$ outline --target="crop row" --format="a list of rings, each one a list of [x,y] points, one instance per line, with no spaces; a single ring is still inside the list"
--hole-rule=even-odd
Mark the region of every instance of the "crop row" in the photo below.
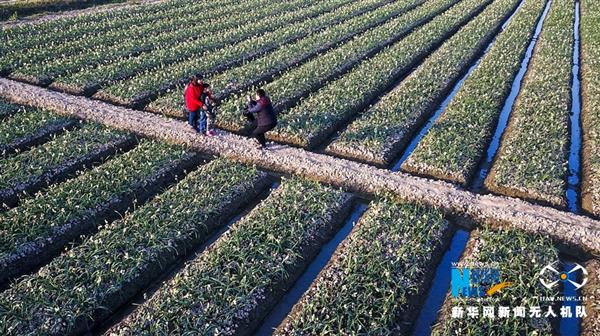
[[[293,311],[274,333],[276,335],[351,335],[364,334],[381,335],[406,334],[410,328],[414,314],[415,299],[425,292],[434,269],[432,265],[436,263],[451,230],[448,223],[439,211],[408,204],[401,204],[389,197],[375,202],[359,221],[348,238],[338,248],[332,259],[293,309]]]
[[[371,58],[364,61],[352,71],[329,83],[292,108],[284,112],[278,127],[271,136],[273,139],[311,148],[322,142],[333,132],[342,126],[346,120],[368,106],[370,102],[418,64],[425,57],[476,15],[488,5],[490,1],[463,1],[437,17],[429,23],[417,29],[400,41]]]
[[[0,120],[2,120],[11,116],[16,113],[20,110],[20,106],[8,102],[1,99],[0,100]]]
[[[46,83],[58,77],[68,77],[81,73],[86,74],[86,78],[93,78],[97,76],[107,76],[102,70],[136,60],[140,62],[153,64],[153,59],[159,55],[166,58],[162,61],[176,60],[189,55],[187,52],[191,46],[204,45],[206,51],[224,44],[214,42],[214,35],[218,34],[225,39],[231,39],[230,35],[237,36],[259,28],[262,15],[277,15],[306,6],[305,2],[298,0],[263,7],[250,17],[245,13],[248,9],[239,5],[219,9],[217,15],[218,19],[208,20],[201,25],[190,25],[190,21],[197,19],[197,13],[190,13],[186,16],[157,23],[153,22],[134,31],[130,30],[119,31],[122,36],[112,34],[86,39],[76,44],[74,49],[68,45],[60,45],[53,49],[31,50],[31,55],[17,56],[15,63],[26,62],[26,65],[11,73],[11,77],[37,82]],[[227,15],[232,12],[242,11],[236,15]],[[243,5],[251,8],[253,3]]]
[[[513,283],[479,302],[475,299],[466,297],[454,298],[448,293],[437,322],[431,335],[552,335],[552,320],[545,316],[552,301],[542,301],[541,297],[553,297],[560,294],[557,289],[550,290],[543,287],[539,280],[541,271],[545,266],[558,261],[558,252],[549,238],[538,235],[527,234],[516,230],[505,230],[495,231],[485,228],[473,232],[460,263],[489,265],[493,268],[496,264],[499,272],[501,282],[511,282]],[[527,309],[538,306],[540,310],[540,316],[531,316],[528,309],[525,317],[515,317],[513,309],[521,306]],[[485,306],[494,308],[495,319],[482,317],[483,311]],[[451,310],[453,306],[464,309],[462,318],[451,316]],[[478,318],[467,317],[467,306],[475,307],[478,311]],[[499,307],[509,307],[509,318],[499,318]],[[552,306],[555,314],[560,314],[556,306]]]
[[[583,168],[582,207],[590,213],[600,217],[600,32],[598,28],[600,24],[600,3],[592,1],[581,1],[581,8],[581,56],[582,102],[583,148]]]
[[[100,14],[75,16],[65,19],[50,20],[45,23],[25,25],[24,27],[8,28],[3,29],[1,36],[3,54],[11,55],[19,51],[25,51],[30,48],[38,48],[46,44],[50,47],[74,40],[79,40],[85,37],[89,38],[100,32],[114,32],[131,29],[153,22],[183,15],[191,10],[198,10],[199,4],[189,3],[185,6],[173,7],[162,12],[159,7],[147,6],[139,6],[138,9],[153,9],[149,11],[115,10],[110,17],[106,16],[97,22],[89,19],[96,16],[102,18],[104,13]]]
[[[203,7],[212,9],[212,5],[204,1],[200,2],[190,2],[170,1],[172,6],[164,7],[167,3],[148,5],[142,5],[125,9],[75,16],[63,19],[50,20],[42,23],[26,25],[19,27],[4,29],[0,35],[2,50],[6,52],[12,52],[16,50],[24,50],[28,48],[36,48],[43,44],[55,45],[84,37],[90,37],[100,32],[114,32],[131,29],[153,22],[175,17],[183,16],[191,11],[196,12]],[[219,1],[218,5],[225,6],[236,2],[231,0]]]
[[[580,336],[592,336],[600,334],[600,259],[593,259],[588,262],[584,266],[589,273],[588,281],[581,291],[581,295],[588,298],[584,303],[586,309],[587,317],[584,317],[581,322],[581,329]]]
[[[436,108],[455,83],[474,61],[498,32],[502,24],[514,10],[521,0],[499,0],[490,5],[483,13],[470,22],[432,54],[393,90],[384,96],[349,126],[329,148],[330,152],[387,167],[421,124]]]
[[[171,30],[178,27],[183,23],[189,23],[197,8],[189,8],[187,12],[178,13],[174,16],[167,16],[157,20],[143,20],[135,25],[127,28],[120,27],[114,29],[99,31],[95,34],[91,36],[82,32],[80,36],[76,36],[66,41],[59,40],[55,42],[55,35],[42,35],[47,42],[36,45],[31,45],[39,36],[31,37],[22,39],[24,45],[6,52],[0,58],[0,67],[5,72],[12,71],[23,66],[30,67],[36,67],[39,69],[40,65],[54,59],[59,59],[64,61],[67,57],[71,57],[83,53],[89,53],[93,47],[102,49],[107,44],[113,46],[117,40],[122,43],[127,41],[126,36],[133,40],[137,40],[144,33],[161,31],[167,29]]]
[[[95,230],[106,221],[117,218],[132,205],[142,203],[147,199],[160,191],[188,169],[192,168],[200,162],[197,154],[189,153],[178,147],[148,140],[141,140],[139,146],[89,171],[84,171],[78,176],[63,183],[51,186],[48,190],[26,199],[17,207],[0,215],[1,226],[0,247],[0,284],[13,277],[23,274],[48,260],[60,251],[70,241]]]
[[[266,314],[268,310],[300,274],[303,269],[316,253],[321,245],[332,233],[339,221],[350,208],[349,197],[342,192],[311,182],[292,179],[286,181],[263,202],[235,224],[218,240],[201,255],[190,263],[150,299],[111,331],[116,335],[157,334],[199,334],[242,335],[249,334]]]
[[[215,39],[213,34],[207,33],[202,25],[186,27],[185,31],[192,35],[197,35],[197,38],[187,40],[183,43],[177,43],[177,39],[173,40],[169,37],[161,38],[165,43],[164,47],[157,46],[151,40],[147,45],[153,49],[150,53],[144,53],[132,57],[119,59],[113,62],[104,62],[98,67],[84,71],[79,71],[73,74],[66,74],[58,78],[52,87],[63,90],[77,93],[96,90],[100,87],[112,82],[127,79],[136,73],[155,67],[164,67],[188,60],[195,60],[196,65],[203,63],[206,56],[212,53],[219,53],[221,48],[237,43],[262,32],[268,31],[276,26],[272,24],[268,25],[262,20],[263,16],[279,15],[279,11],[287,9],[288,15],[280,19],[286,22],[293,22],[299,17],[292,12],[300,10],[309,11],[314,7],[302,8],[298,7],[306,7],[306,2],[298,1],[280,3],[273,5],[277,10],[267,7],[255,12],[252,16],[255,20],[243,25],[233,25],[231,29],[216,31],[220,39]],[[347,7],[361,7],[362,5],[347,4],[338,10],[342,11]],[[314,14],[321,16],[323,12],[319,11]],[[379,4],[385,0],[374,1]],[[342,15],[338,20],[344,20]],[[240,17],[247,18],[247,14]],[[366,6],[370,5],[371,1]]]
[[[48,12],[68,11],[81,9],[104,5],[105,4],[113,4],[125,2],[125,0],[45,0],[38,0],[34,1],[20,1],[16,2],[12,1],[8,1],[0,3],[0,22],[10,20],[14,17],[18,18],[25,17]]]
[[[305,127],[300,123],[304,121],[314,127],[322,126],[323,120],[328,120],[331,116],[322,115],[339,111],[341,104],[346,104],[347,100],[338,96],[348,89],[338,92],[334,89],[351,86],[361,91],[360,96],[373,87],[369,77],[361,76],[352,77],[359,73],[363,76],[366,69],[373,71],[391,63],[400,64],[413,63],[418,56],[418,51],[425,53],[452,31],[455,26],[467,20],[473,12],[484,6],[481,2],[473,3],[469,1],[459,3],[440,15],[435,16],[456,1],[438,0],[428,2],[409,12],[383,25],[358,36],[352,40],[329,52],[285,73],[272,82],[263,86],[274,101],[276,110],[282,111],[278,128],[270,133],[272,138],[298,144],[307,144],[308,134],[303,133]],[[222,104],[218,121],[219,127],[236,131],[243,127],[244,121],[239,112],[245,104],[244,98],[245,94],[251,94],[251,90],[244,94],[233,95]],[[301,103],[293,109],[287,110],[301,98],[309,94],[336,77],[340,77],[315,93],[319,98],[318,102],[310,96],[311,104],[305,106]],[[316,104],[329,104],[327,109],[319,113],[312,113],[317,106]],[[394,74],[386,68],[385,79]],[[432,21],[415,30],[415,28],[435,17]],[[375,56],[363,62],[363,59],[378,52]],[[403,50],[408,57],[399,57]],[[285,132],[293,134],[288,136],[281,136]],[[328,90],[336,92],[323,92]]]
[[[135,139],[131,136],[107,129],[101,126],[93,124],[88,124],[55,137],[53,140],[20,154],[0,159],[0,203],[12,206],[17,203],[19,197],[24,193],[31,194],[52,183],[65,179],[83,167],[102,160],[121,150],[127,150],[135,145]]]
[[[554,0],[545,22],[519,96],[514,106],[509,124],[489,175],[485,182],[486,188],[495,192],[549,203],[558,206],[566,206],[566,185],[569,133],[569,116],[571,100],[571,76],[574,23],[574,2],[566,0]]]
[[[478,66],[466,80],[443,113],[402,166],[404,171],[431,176],[459,183],[464,185],[468,183],[475,172],[488,144],[490,143],[499,114],[510,91],[515,77],[520,68],[523,57],[533,36],[537,22],[544,10],[544,2],[526,0],[521,8],[503,32],[498,36],[497,40]]]
[[[72,119],[61,116],[48,111],[35,108],[22,106],[22,112],[17,115],[8,118],[0,123],[0,157],[20,151],[43,142],[51,136],[76,125],[76,121]]]
[[[59,256],[35,273],[24,277],[0,294],[0,333],[7,335],[35,334],[58,335],[80,334],[97,324],[147,285],[180,256],[208,239],[211,233],[233,215],[239,204],[255,196],[266,184],[265,174],[253,168],[221,160],[208,164],[193,172],[175,186],[119,220],[102,227],[98,233],[85,239],[80,245]],[[214,271],[225,270],[227,266],[235,268],[236,262],[218,264]],[[265,235],[272,233],[272,223],[267,221],[260,224],[267,226]],[[252,246],[241,241],[244,251],[250,251]],[[196,282],[194,288],[212,291]],[[294,205],[294,199],[286,199],[288,205]],[[309,209],[300,209],[306,213],[310,213]],[[291,225],[286,222],[282,229]],[[252,267],[241,270],[253,271]]]
[[[345,22],[333,26],[315,34],[310,35],[293,43],[281,47],[273,52],[237,67],[222,72],[207,79],[219,99],[223,99],[233,92],[238,92],[251,86],[271,79],[280,73],[330,49],[369,29],[374,28],[418,5],[424,1],[397,1],[357,16]],[[181,116],[181,94],[184,88],[179,86],[148,105],[147,110],[173,116]]]
[[[191,73],[197,72],[212,73],[253,58],[333,24],[337,23],[344,18],[350,18],[355,13],[354,6],[350,6],[350,10],[344,7],[337,11],[327,12],[343,4],[350,3],[350,0],[327,0],[326,2],[315,5],[267,20],[262,20],[258,25],[262,27],[247,32],[245,38],[240,38],[229,41],[223,38],[218,39],[225,47],[214,52],[205,52],[199,58],[190,55],[201,53],[204,49],[204,45],[189,46],[188,50],[183,51],[188,57],[173,64],[166,64],[156,63],[153,68],[145,66],[140,68],[134,66],[135,71],[142,71],[136,76],[126,80],[113,82],[98,93],[97,97],[123,104],[128,104],[149,94],[154,95],[164,91],[164,90],[188,79]],[[233,44],[232,43],[241,40],[241,42]]]

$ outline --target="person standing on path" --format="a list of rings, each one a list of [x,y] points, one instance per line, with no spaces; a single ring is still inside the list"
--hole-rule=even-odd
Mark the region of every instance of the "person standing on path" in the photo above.
[[[191,127],[201,134],[205,134],[206,130],[206,113],[205,111],[207,108],[202,101],[201,98],[203,91],[203,87],[204,83],[202,74],[197,74],[191,77],[190,83],[185,87],[185,104],[188,115],[188,122]]]
[[[259,88],[256,92],[256,100],[251,99],[251,97],[247,96],[248,105],[246,114],[248,119],[252,121],[256,118],[256,128],[251,132],[251,137],[255,138],[260,149],[266,149],[266,142],[265,133],[273,129],[278,124],[271,100],[266,94],[265,90]],[[257,117],[253,117],[255,113]]]

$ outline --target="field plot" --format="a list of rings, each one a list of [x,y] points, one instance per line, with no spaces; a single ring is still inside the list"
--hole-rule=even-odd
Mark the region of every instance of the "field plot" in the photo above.
[[[346,56],[337,54],[335,50],[285,74],[280,78],[264,86],[272,95],[278,110],[291,107],[287,110],[281,112],[280,125],[271,137],[277,140],[308,147],[314,146],[329,131],[337,125],[359,104],[368,102],[370,96],[376,93],[408,69],[466,22],[490,2],[463,1],[442,13],[433,20],[413,31],[409,35],[368,59],[350,65],[358,65],[339,78],[332,77],[329,72],[350,63]],[[233,126],[225,128],[239,128],[244,122],[236,112],[243,104],[243,97],[234,97],[231,102],[225,102],[222,107],[222,122],[225,123],[232,119]],[[400,25],[401,38],[412,26]],[[315,71],[326,71],[323,76],[306,76]],[[328,84],[311,94],[315,87]],[[308,94],[309,96],[294,106],[297,101]],[[355,43],[366,43],[367,39],[360,39]],[[388,30],[380,30],[384,34],[388,34]],[[334,58],[335,62],[331,62],[327,58]],[[378,38],[373,40],[380,43]],[[314,129],[320,130],[318,134]]]
[[[176,147],[149,141],[143,141],[136,148],[90,171],[83,172],[75,178],[52,186],[46,191],[26,199],[17,207],[1,215],[3,235],[0,239],[0,264],[1,268],[0,283],[15,276],[23,273],[42,263],[61,250],[66,243],[84,234],[94,231],[96,227],[108,220],[115,219],[131,206],[144,201],[160,191],[188,169],[192,168],[199,161],[196,154],[188,153]]]
[[[465,185],[470,182],[475,171],[493,134],[493,129],[503,104],[509,93],[515,76],[520,67],[522,59],[533,35],[537,19],[541,17],[545,3],[538,1],[526,1],[520,10],[499,36],[480,64],[466,80],[457,94],[431,129],[418,145],[402,166],[402,170],[456,182]]]
[[[197,58],[189,57],[177,63],[170,65],[168,61],[165,66],[161,64],[157,67],[146,69],[140,75],[124,81],[118,81],[98,92],[95,97],[127,105],[136,105],[136,102],[144,102],[149,98],[170,87],[181,82],[188,80],[190,73],[201,72],[210,73],[226,67],[230,64],[240,63],[244,60],[251,59],[284,44],[292,42],[299,38],[303,37],[312,31],[324,28],[338,20],[337,15],[328,15],[324,13],[350,1],[346,0],[328,0],[323,3],[315,4],[309,7],[292,11],[271,20],[261,20],[256,24],[261,27],[254,27],[245,32],[242,37],[230,41],[219,39],[219,43],[223,43],[223,48],[215,52],[207,52],[200,66]],[[205,46],[201,44],[196,46],[194,50],[189,51],[188,56],[203,50]],[[252,39],[247,39],[255,35],[260,35]]]
[[[396,21],[387,22],[424,1],[397,1],[367,12],[324,30],[301,39],[294,43],[285,45],[278,49],[246,64],[233,68],[210,77],[208,80],[219,99],[223,98],[262,82],[271,80],[281,72],[296,66],[305,61],[352,38],[364,40],[369,38],[369,34],[377,32],[383,36],[382,32],[392,30]],[[152,102],[145,110],[173,116],[181,116],[181,93],[184,87],[180,86],[173,89],[167,94]],[[355,44],[345,44],[349,48],[342,50],[338,49],[337,55],[347,54]],[[374,27],[371,33],[362,33]],[[434,3],[428,5],[432,8],[436,8]],[[411,11],[411,14],[420,12],[418,11]],[[436,12],[430,12],[431,17]],[[452,4],[447,1],[442,3]]]
[[[34,274],[20,279],[0,295],[0,330],[3,334],[42,333],[59,335],[80,333],[91,327],[93,323],[126,301],[147,284],[181,253],[205,239],[240,203],[252,198],[265,182],[264,175],[254,169],[221,161],[208,164],[188,176],[176,186],[118,221],[104,227],[96,234],[83,241],[81,245],[60,256]],[[200,183],[205,174],[211,176],[209,183]]]
[[[540,269],[558,260],[558,252],[553,246],[551,240],[538,235],[530,236],[517,231],[503,231],[497,232],[486,228],[472,233],[461,261],[462,263],[476,262],[499,265],[501,275],[509,279],[521,279],[520,283],[507,287],[498,295],[487,301],[480,303],[474,303],[463,298],[453,298],[449,292],[431,335],[455,335],[459,332],[464,335],[487,335],[491,334],[506,335],[531,334],[548,335],[552,334],[552,323],[557,323],[545,315],[550,306],[549,302],[540,300],[538,296],[550,296],[559,294],[557,289],[549,290],[539,284],[538,275]],[[541,316],[530,316],[528,313],[526,318],[512,317],[491,320],[470,318],[466,316],[466,308],[473,305],[478,308],[479,312],[483,312],[484,306],[494,306],[497,310],[499,306],[510,307],[522,306],[531,307],[539,307]],[[451,306],[464,308],[465,312],[464,318],[451,318]],[[521,301],[525,298],[530,301]]]
[[[477,17],[446,42],[412,73],[388,94],[383,97],[357,120],[350,125],[330,147],[333,152],[385,166],[389,164],[402,145],[406,143],[415,128],[441,100],[443,95],[468,67],[498,30],[503,22],[513,11],[519,1],[497,1],[490,5],[481,15]]]
[[[415,309],[416,300],[430,280],[432,270],[431,265],[436,263],[442,248],[451,230],[448,223],[439,212],[411,205],[400,205],[391,198],[379,200],[369,208],[347,239],[340,246],[327,267],[322,272],[289,316],[276,331],[275,335],[357,334],[365,333],[382,334],[392,334],[405,333],[409,330]],[[409,269],[404,266],[409,263],[413,264]],[[397,319],[401,313],[403,319]]]
[[[581,1],[581,20],[582,58],[581,62],[582,76],[582,100],[583,104],[582,114],[583,136],[584,141],[583,148],[583,172],[582,208],[595,216],[600,216],[600,96],[600,32],[597,28],[600,23],[600,4],[593,1]]]
[[[22,151],[32,146],[42,143],[51,136],[73,127],[77,124],[76,120],[57,115],[50,112],[34,108],[7,104],[5,111],[7,116],[14,113],[19,110],[23,110],[20,114],[4,120],[0,126],[0,158],[18,151]]]
[[[524,83],[512,113],[511,120],[502,141],[501,147],[485,184],[488,189],[505,194],[523,197],[549,203],[557,206],[566,207],[566,192],[569,128],[569,118],[571,98],[570,90],[575,3],[567,0],[554,1],[547,17]]]
[[[93,124],[89,124],[80,128],[69,131],[56,137],[51,141],[19,154],[0,159],[0,168],[3,172],[0,178],[0,200],[4,205],[12,206],[17,203],[17,199],[25,194],[32,194],[50,184],[65,179],[86,166],[93,165],[118,152],[132,148],[135,144],[135,137]]]
[[[19,18],[26,16],[47,12],[66,11],[80,8],[84,8],[103,4],[124,2],[126,0],[24,0],[13,0],[0,4],[0,21],[7,20],[11,20],[14,18]]]
[[[600,238],[600,5],[596,0],[247,0],[158,0],[3,26],[0,32],[0,335],[405,335],[597,335]],[[568,295],[564,285],[548,289],[539,282],[540,272],[555,261],[585,265],[589,284],[571,294],[593,297],[582,303],[588,315],[571,321],[561,321],[559,304],[540,297]],[[510,285],[480,302],[452,295],[451,270],[454,262],[492,265]],[[199,135],[184,120],[184,88],[197,72],[211,85],[218,101],[216,134]],[[259,150],[247,136],[252,126],[243,115],[247,94],[252,96],[262,87],[272,99],[278,123],[266,136],[271,143]],[[498,317],[499,307],[538,306],[542,314]],[[473,311],[488,312],[493,305],[497,318],[472,318]],[[544,315],[552,307],[559,317]]]

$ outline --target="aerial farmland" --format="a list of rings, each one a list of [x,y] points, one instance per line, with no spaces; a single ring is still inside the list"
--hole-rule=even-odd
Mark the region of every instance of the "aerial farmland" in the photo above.
[[[0,335],[579,335],[600,336],[600,1],[596,0],[211,0],[74,1],[68,0],[0,1]]]

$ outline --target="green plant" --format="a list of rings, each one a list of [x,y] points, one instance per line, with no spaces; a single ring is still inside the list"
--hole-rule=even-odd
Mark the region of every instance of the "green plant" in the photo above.
[[[13,188],[35,177],[38,177],[78,158],[85,156],[102,147],[120,140],[124,140],[127,136],[121,132],[110,130],[99,125],[95,124],[88,124],[78,129],[68,131],[61,135],[55,136],[53,140],[49,142],[17,155],[5,158],[0,160],[0,171],[2,171],[0,178],[0,190]]]
[[[352,3],[347,6],[343,6],[330,14],[341,20],[346,20],[323,30],[307,36],[293,43],[283,45],[274,51],[256,59],[209,77],[205,80],[210,83],[213,90],[221,99],[234,92],[246,89],[251,86],[296,66],[303,61],[319,55],[322,51],[337,47],[339,43],[342,43],[352,38],[361,38],[363,32],[389,21],[420,4],[422,0],[413,0],[393,2],[383,5],[381,0],[370,0]],[[178,86],[150,104],[147,109],[172,116],[181,116],[181,95],[184,86]],[[355,13],[361,13],[358,17]]]
[[[513,109],[510,121],[490,174],[484,184],[490,190],[505,194],[524,197],[549,203],[558,206],[566,206],[566,185],[569,133],[569,118],[571,99],[571,79],[574,15],[574,2],[565,0],[554,0],[547,16],[518,98]]]
[[[37,108],[21,106],[22,112],[7,119],[2,121],[0,125],[0,149],[2,145],[7,145],[19,139],[32,135],[44,127],[66,122],[70,119],[45,110],[42,110]]]
[[[478,66],[466,80],[446,109],[427,134],[421,141],[402,166],[403,170],[445,179],[463,184],[468,183],[492,138],[498,117],[512,86],[513,81],[520,68],[522,59],[533,36],[537,20],[541,17],[544,7],[544,2],[536,1],[526,1],[509,24],[498,36],[497,40]]]
[[[583,161],[582,178],[583,182],[582,195],[582,207],[590,213],[600,217],[600,135],[598,131],[600,127],[600,32],[598,28],[600,24],[600,3],[593,1],[581,1],[581,58],[582,104],[583,147],[582,151]]]
[[[7,335],[35,334],[42,335],[57,335],[80,334],[87,331],[94,322],[92,318],[106,317],[109,311],[124,303],[139,290],[145,286],[188,248],[209,238],[209,233],[224,222],[221,214],[230,213],[237,205],[258,192],[254,190],[265,175],[254,168],[218,159],[193,172],[175,186],[145,205],[126,215],[122,219],[102,227],[98,234],[88,237],[78,246],[67,251],[34,274],[22,277],[8,289],[0,293],[0,333]]]
[[[337,220],[335,216],[348,200],[342,192],[318,184],[297,179],[284,180],[281,186],[256,208],[234,225],[204,253],[188,265],[162,288],[154,297],[141,306],[122,323],[111,331],[118,335],[135,334],[215,334],[228,335],[249,333],[248,326],[266,314],[265,304],[274,300],[276,296],[281,294],[283,284],[292,282],[299,266],[307,263],[307,247],[321,242],[327,231],[331,231],[332,222]]]
[[[449,39],[396,87],[366,111],[346,129],[330,147],[334,151],[344,153],[345,155],[381,165],[389,165],[394,158],[428,115],[434,111],[438,103],[442,101],[446,92],[450,90],[453,83],[457,81],[493,38],[503,23],[516,8],[519,0],[500,0],[491,4],[480,14]]]
[[[295,306],[292,312],[276,331],[275,335],[384,335],[399,334],[407,331],[398,317],[406,313],[411,296],[424,293],[422,284],[427,273],[431,273],[433,255],[438,253],[450,226],[439,211],[408,204],[399,204],[391,195],[373,202],[350,234],[337,250],[330,262]]]
[[[479,302],[466,298],[455,298],[447,295],[440,317],[433,329],[432,335],[525,335],[552,335],[551,319],[544,317],[552,301],[543,301],[541,297],[552,297],[560,294],[557,289],[548,290],[539,283],[539,273],[545,266],[558,261],[558,251],[553,245],[551,239],[537,234],[533,235],[514,230],[504,230],[496,231],[485,228],[476,231],[472,234],[465,253],[461,261],[465,263],[478,263],[492,267],[496,264],[502,281],[513,282],[511,285],[483,301]],[[528,310],[526,318],[515,317],[511,310],[509,318],[497,318],[493,320],[488,318],[452,318],[450,311],[452,306],[460,307],[473,306],[479,308],[479,315],[483,310],[483,306],[494,306],[497,315],[500,306],[511,307],[523,306],[527,309],[531,307],[540,307],[542,313],[540,317],[531,317]],[[554,307],[555,313],[560,313]]]

